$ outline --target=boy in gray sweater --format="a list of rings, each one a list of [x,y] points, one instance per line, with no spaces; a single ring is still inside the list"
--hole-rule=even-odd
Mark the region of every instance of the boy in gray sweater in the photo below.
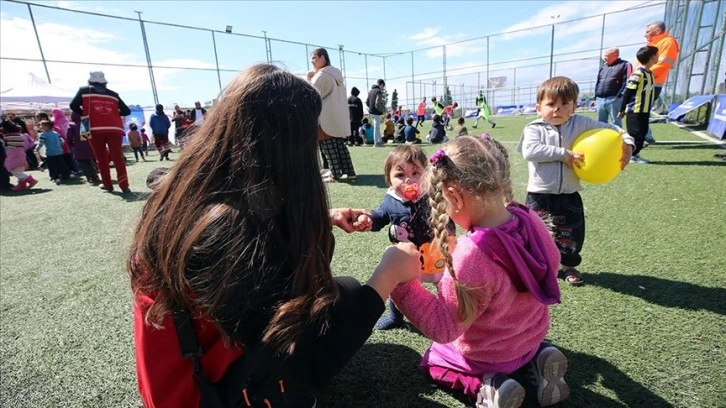
[[[527,190],[526,205],[553,224],[555,229],[555,240],[561,254],[561,263],[560,276],[570,285],[581,285],[583,281],[581,274],[577,267],[582,261],[580,254],[585,236],[584,208],[581,197],[578,192],[581,188],[580,180],[573,171],[573,166],[580,166],[583,162],[584,158],[582,153],[572,151],[572,146],[577,137],[588,130],[603,128],[615,130],[622,135],[623,145],[621,160],[621,169],[629,163],[634,147],[634,139],[619,127],[574,114],[577,104],[579,88],[575,82],[565,77],[553,77],[542,83],[538,89],[536,108],[541,117],[528,124],[524,129],[517,148],[528,162],[529,176]]]

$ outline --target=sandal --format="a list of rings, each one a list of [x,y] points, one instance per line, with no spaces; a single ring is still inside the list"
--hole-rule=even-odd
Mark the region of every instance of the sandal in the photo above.
[[[580,286],[584,284],[584,280],[580,271],[573,267],[565,267],[559,271],[559,275],[568,285],[573,286]]]

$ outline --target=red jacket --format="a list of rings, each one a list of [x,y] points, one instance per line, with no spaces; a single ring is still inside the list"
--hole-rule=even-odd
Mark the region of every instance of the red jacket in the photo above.
[[[139,295],[134,304],[134,335],[138,386],[143,404],[148,408],[159,408],[198,407],[200,402],[200,392],[192,377],[192,361],[180,355],[180,346],[171,314],[166,315],[161,329],[145,324],[144,317],[152,302],[152,297]],[[222,336],[216,325],[205,319],[194,319],[194,331],[204,353],[200,360],[204,370],[211,382],[218,382],[231,364],[244,354],[241,348],[229,348],[225,346]]]
[[[90,124],[90,131],[109,134],[113,134],[121,136],[125,134],[123,121],[121,117],[130,115],[130,110],[116,92],[108,89],[104,86],[95,84],[84,87],[81,87],[70,104],[70,109],[82,116],[88,116]]]

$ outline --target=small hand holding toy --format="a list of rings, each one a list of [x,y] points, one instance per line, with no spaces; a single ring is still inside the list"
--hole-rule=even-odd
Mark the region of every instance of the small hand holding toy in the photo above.
[[[356,231],[368,231],[371,229],[372,225],[372,221],[370,217],[368,215],[364,214],[360,214],[357,218],[353,223],[353,227],[354,227]]]
[[[417,199],[419,195],[419,187],[417,183],[412,183],[410,184],[403,184],[402,187],[402,191],[403,197],[407,200],[412,201]]]

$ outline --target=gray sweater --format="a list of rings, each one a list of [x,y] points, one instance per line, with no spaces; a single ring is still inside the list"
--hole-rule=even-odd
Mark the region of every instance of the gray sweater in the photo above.
[[[552,125],[539,118],[529,123],[524,129],[516,150],[521,153],[528,162],[529,175],[527,191],[535,193],[556,194],[569,194],[581,190],[580,181],[572,169],[563,163],[566,151],[572,149],[573,143],[579,135],[588,130],[603,128],[611,129],[621,133],[624,143],[634,146],[634,139],[622,129],[616,126],[594,120],[584,116],[573,115],[569,120],[560,126]]]

